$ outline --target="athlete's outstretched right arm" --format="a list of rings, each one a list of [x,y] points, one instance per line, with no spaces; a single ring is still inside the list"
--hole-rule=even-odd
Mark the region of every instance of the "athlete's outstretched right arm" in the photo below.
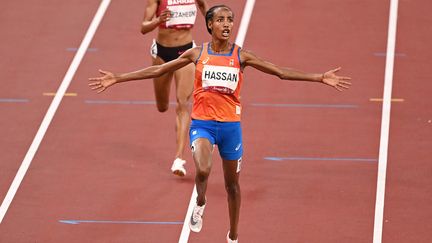
[[[195,61],[201,51],[201,47],[196,47],[188,50],[176,59],[161,65],[156,65],[145,68],[140,70],[124,73],[115,74],[108,71],[98,70],[104,76],[93,78],[89,78],[89,81],[93,81],[89,85],[91,89],[96,91],[100,93],[104,91],[109,87],[117,83],[125,82],[129,81],[146,79],[158,77],[168,72],[172,72],[185,66]]]

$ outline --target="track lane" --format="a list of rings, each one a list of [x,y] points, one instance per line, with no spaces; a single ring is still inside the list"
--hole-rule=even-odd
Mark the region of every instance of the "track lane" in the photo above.
[[[343,73],[351,74],[355,81],[352,90],[337,95],[326,87],[280,81],[247,68],[243,99],[245,111],[243,126],[246,152],[242,179],[243,201],[239,238],[243,242],[260,242],[264,240],[304,242],[331,242],[345,240],[352,242],[369,242],[371,238],[376,170],[376,163],[295,161],[271,162],[262,159],[267,156],[377,157],[380,119],[380,103],[370,103],[369,98],[382,95],[383,58],[374,54],[384,51],[388,6],[384,3],[369,1],[355,2],[311,1],[283,1],[276,7],[258,1],[244,47],[276,63],[312,71],[322,71],[334,64],[343,64]],[[78,93],[78,97],[66,97],[18,195],[10,217],[0,230],[0,240],[58,242],[75,242],[90,238],[105,241],[152,242],[156,239],[171,242],[178,238],[181,226],[103,225],[90,224],[70,225],[58,223],[60,219],[174,221],[183,219],[193,182],[192,176],[178,181],[166,172],[174,145],[172,140],[155,141],[155,137],[174,137],[172,118],[173,111],[161,115],[150,105],[88,105],[84,101],[97,99],[118,100],[153,100],[151,82],[123,85],[97,97],[86,88],[86,77],[93,76],[98,67],[120,71],[131,70],[151,63],[147,54],[151,36],[141,37],[138,32],[144,3],[130,0],[122,3],[114,3],[92,45],[96,50],[85,58],[69,90]],[[400,238],[420,241],[429,237],[420,233],[429,231],[426,224],[415,221],[420,215],[416,208],[427,208],[430,204],[422,197],[430,188],[408,186],[407,182],[428,184],[427,141],[414,131],[428,130],[426,89],[413,90],[397,81],[394,96],[416,101],[413,105],[395,104],[394,143],[390,150],[394,156],[394,167],[390,165],[386,215],[389,221],[385,223],[384,242]],[[2,113],[12,118],[1,123],[14,142],[4,146],[13,152],[0,155],[0,161],[11,161],[28,148],[29,136],[16,137],[18,121],[39,120],[51,99],[47,97],[39,98],[39,94],[56,85],[47,81],[41,86],[21,84],[33,76],[26,72],[16,72],[10,80],[22,80],[17,88],[8,81],[0,92],[6,96],[32,99],[32,104],[2,105]],[[209,200],[203,232],[191,235],[190,242],[223,241],[228,224],[225,194],[219,162],[215,155],[215,165],[210,179]],[[428,76],[411,65],[412,61],[427,71],[427,51],[413,59],[410,53],[418,49],[411,43],[398,47],[398,51],[411,59],[397,59],[396,67],[419,76],[418,81]],[[346,110],[334,109],[261,108],[250,105],[254,103],[328,104],[353,103],[359,108]],[[45,71],[43,61],[38,64],[42,72],[61,77],[70,59],[57,55],[50,72]],[[409,32],[410,21],[401,30],[409,33],[398,38],[415,39],[427,38],[427,31]],[[67,40],[78,39],[86,25],[71,28]],[[197,44],[208,38],[207,33],[196,30],[204,26],[198,22],[195,32]],[[420,146],[408,159],[405,148],[413,143]],[[407,190],[411,190],[410,201],[415,207],[405,213]],[[7,178],[17,165],[11,164],[9,169],[0,171],[2,180]],[[409,9],[406,16],[417,10],[404,0],[401,9]],[[400,129],[410,117],[418,117],[407,130]],[[38,126],[29,124],[21,134],[31,134]],[[242,4],[234,4],[238,24]],[[0,66],[9,68],[17,66],[18,59],[12,62]],[[396,72],[396,80],[412,78]],[[273,136],[271,128],[286,136]],[[80,11],[83,16],[78,23],[84,23],[86,12]],[[89,2],[74,1],[71,5],[81,5]],[[405,162],[417,160],[415,168]],[[173,209],[173,198],[181,206]],[[421,113],[413,108],[426,107]],[[275,29],[286,30],[285,34],[278,33]],[[270,15],[271,29],[266,21]],[[194,171],[190,162],[187,169]],[[276,53],[289,53],[285,57]],[[413,139],[403,141],[414,134]],[[401,193],[400,186],[407,189]]]
[[[414,2],[400,0],[399,4],[398,27],[396,47],[396,52],[405,54],[395,59],[395,68],[393,92],[393,97],[402,97],[406,101],[392,105],[390,132],[389,155],[385,202],[383,236],[383,242],[415,242],[424,243],[432,241],[432,209],[431,205],[432,183],[431,175],[432,167],[430,160],[431,156],[432,118],[430,95],[431,85],[429,80],[430,74],[429,70],[432,55],[428,48],[429,41],[432,36],[430,29],[432,18],[426,11],[432,7],[430,1],[420,1]]]
[[[249,233],[240,235],[240,239],[247,242],[279,241],[306,242],[368,242],[372,239],[377,163],[348,161],[267,161],[262,158],[269,156],[285,157],[352,158],[378,158],[380,119],[380,105],[370,102],[368,98],[382,93],[382,83],[384,60],[373,55],[376,50],[385,50],[388,7],[385,3],[369,1],[364,2],[318,1],[286,1],[275,7],[262,2],[257,3],[251,27],[254,31],[249,34],[246,45],[256,53],[275,63],[308,71],[320,72],[338,65],[342,66],[341,74],[350,75],[353,79],[353,88],[340,94],[327,87],[304,83],[292,83],[275,79],[248,69],[245,75],[248,82],[243,91],[243,102],[247,104],[257,102],[283,104],[352,104],[358,107],[351,109],[270,107],[262,108],[245,106],[244,126],[246,154],[242,189],[245,193],[240,230]],[[260,222],[258,225],[244,222]],[[265,19],[272,19],[270,25]]]

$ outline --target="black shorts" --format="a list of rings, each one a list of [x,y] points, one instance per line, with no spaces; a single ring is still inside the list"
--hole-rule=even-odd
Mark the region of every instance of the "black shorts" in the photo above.
[[[166,47],[161,45],[154,40],[150,50],[152,56],[155,57],[157,56],[161,58],[164,62],[168,62],[177,58],[187,50],[193,47],[195,43],[191,42],[183,46],[171,47]]]

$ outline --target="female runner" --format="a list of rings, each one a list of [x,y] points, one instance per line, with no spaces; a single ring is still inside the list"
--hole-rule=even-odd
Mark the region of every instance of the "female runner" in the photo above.
[[[208,7],[205,0],[148,0],[141,28],[141,33],[146,34],[158,27],[157,37],[153,41],[150,51],[153,65],[163,64],[175,59],[188,49],[193,47],[193,42],[191,30],[194,24],[197,13],[197,6],[204,16]],[[189,127],[190,117],[188,109],[188,102],[192,92],[194,75],[194,65],[190,64],[180,69],[168,72],[154,79],[154,90],[156,101],[158,111],[163,112],[167,111],[169,106],[169,97],[172,79],[175,78],[177,104],[176,109],[176,149],[175,158],[171,167],[171,171],[176,175],[183,176],[186,174],[184,155],[184,149],[187,142],[187,132]]]
[[[116,83],[158,77],[166,73],[172,72],[192,63],[196,65],[194,89],[193,93],[194,101],[191,117],[192,121],[189,133],[191,143],[191,147],[196,168],[195,182],[198,196],[189,224],[191,231],[200,232],[202,225],[202,217],[206,203],[206,196],[207,182],[212,166],[211,156],[213,151],[213,145],[217,145],[223,164],[224,177],[228,200],[230,227],[227,236],[227,242],[238,242],[238,223],[241,198],[239,180],[243,150],[240,122],[241,113],[240,92],[243,81],[243,69],[249,66],[282,79],[316,82],[328,85],[340,91],[349,88],[350,78],[335,75],[340,68],[333,69],[324,73],[307,73],[277,66],[258,57],[254,53],[242,49],[229,41],[233,24],[234,16],[230,8],[224,5],[218,5],[209,9],[206,14],[206,26],[212,37],[211,42],[202,45],[188,50],[175,60],[162,64],[127,73],[114,74],[110,72],[99,70],[103,77],[90,78],[90,86],[99,93]]]

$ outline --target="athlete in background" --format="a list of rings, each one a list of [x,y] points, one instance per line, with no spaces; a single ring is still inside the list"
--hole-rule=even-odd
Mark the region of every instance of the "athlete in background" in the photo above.
[[[153,65],[163,64],[175,59],[187,50],[193,47],[192,28],[195,22],[198,10],[205,16],[208,6],[205,0],[148,0],[143,21],[141,27],[141,33],[146,34],[157,28],[158,31],[150,50]],[[166,73],[161,76],[154,79],[154,90],[156,101],[158,111],[163,112],[167,111],[169,107],[169,99],[172,79],[174,78],[176,89],[176,148],[175,157],[172,165],[171,170],[175,175],[184,176],[186,172],[184,156],[184,149],[187,142],[187,134],[189,127],[190,119],[188,103],[193,89],[194,69],[194,65],[190,64],[180,69]]]

